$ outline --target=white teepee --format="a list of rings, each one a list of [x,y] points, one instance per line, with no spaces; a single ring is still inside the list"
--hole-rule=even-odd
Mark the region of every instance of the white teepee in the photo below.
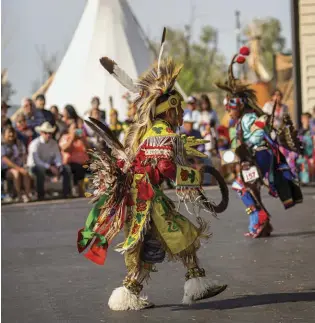
[[[150,50],[143,34],[126,0],[88,0],[81,19],[68,49],[58,69],[54,79],[46,94],[47,105],[55,104],[62,108],[69,103],[73,104],[81,116],[89,109],[91,98],[97,95],[101,100],[101,108],[108,112],[109,106],[109,96],[113,97],[114,107],[118,110],[120,119],[125,119],[127,102],[122,97],[127,91],[103,69],[99,62],[100,57],[107,56],[113,59],[134,79],[147,69],[154,59],[154,55]]]

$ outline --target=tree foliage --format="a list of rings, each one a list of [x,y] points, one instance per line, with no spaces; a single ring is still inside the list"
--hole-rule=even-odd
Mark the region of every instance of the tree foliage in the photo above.
[[[202,28],[198,41],[193,41],[191,35],[191,26],[185,25],[184,30],[176,29],[172,29],[168,28],[167,33],[167,53],[174,58],[178,63],[182,63],[184,67],[180,74],[178,81],[183,89],[186,93],[201,92],[209,92],[217,89],[212,84],[226,68],[225,61],[225,57],[218,51],[217,46],[218,39],[216,30],[210,26],[205,26]]]
[[[267,69],[272,70],[273,66],[273,54],[278,52],[282,52],[285,48],[285,38],[281,34],[282,29],[281,26],[281,22],[275,18],[270,17],[263,19],[254,19],[251,24],[245,27],[244,32],[245,36],[249,39],[252,37],[259,37],[263,57],[266,64]],[[253,33],[253,28],[255,30]]]

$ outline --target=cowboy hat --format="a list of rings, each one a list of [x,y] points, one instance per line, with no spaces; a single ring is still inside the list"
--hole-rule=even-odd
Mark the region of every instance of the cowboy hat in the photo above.
[[[35,127],[36,132],[41,133],[39,132],[54,133],[56,129],[57,128],[53,126],[47,121],[43,123],[39,126]]]

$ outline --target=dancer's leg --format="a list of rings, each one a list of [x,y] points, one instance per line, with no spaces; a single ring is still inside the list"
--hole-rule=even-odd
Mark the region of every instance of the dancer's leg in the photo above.
[[[128,272],[128,273],[123,282],[123,286],[115,289],[110,297],[108,305],[113,310],[138,310],[155,306],[145,298],[139,296],[143,288],[143,282],[147,281],[151,272],[155,272],[155,264],[163,261],[165,257],[165,252],[162,248],[161,243],[152,236],[149,232],[145,237],[143,243],[139,244],[137,248],[131,252],[125,252],[125,262]]]
[[[250,192],[246,189],[244,185],[240,180],[235,180],[232,185],[232,189],[236,191],[238,195],[241,199],[246,208],[246,212],[249,216],[249,222],[248,233],[244,234],[247,236],[258,237],[264,227],[269,221],[268,215],[264,209],[257,207],[255,200]]]
[[[217,282],[213,281],[206,277],[205,270],[199,267],[198,263],[198,259],[195,250],[191,255],[183,257],[182,261],[184,265],[187,269],[187,272],[185,276],[186,280],[184,287],[184,291],[183,304],[189,304],[193,303],[198,300],[205,299],[218,295],[226,289],[227,285],[219,285]]]

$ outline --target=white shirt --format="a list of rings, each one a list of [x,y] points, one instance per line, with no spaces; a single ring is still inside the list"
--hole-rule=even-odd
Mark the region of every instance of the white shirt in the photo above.
[[[47,169],[53,164],[58,167],[62,165],[62,160],[61,155],[58,144],[54,139],[50,139],[46,144],[44,140],[41,136],[32,141],[28,147],[28,151],[27,166],[30,167],[38,166],[43,167]]]
[[[284,114],[287,114],[288,112],[288,108],[285,104],[281,104],[281,108],[280,110],[276,109],[274,117],[274,124],[273,126],[277,129],[280,125],[282,121]],[[265,114],[271,115],[273,110],[274,102],[270,101],[271,102],[266,102],[262,109]]]
[[[215,122],[215,127],[217,128],[219,125],[219,120],[217,114],[215,110],[210,110],[212,111],[202,111],[200,114],[200,126],[203,127],[205,123],[206,124],[210,124],[213,119]]]

